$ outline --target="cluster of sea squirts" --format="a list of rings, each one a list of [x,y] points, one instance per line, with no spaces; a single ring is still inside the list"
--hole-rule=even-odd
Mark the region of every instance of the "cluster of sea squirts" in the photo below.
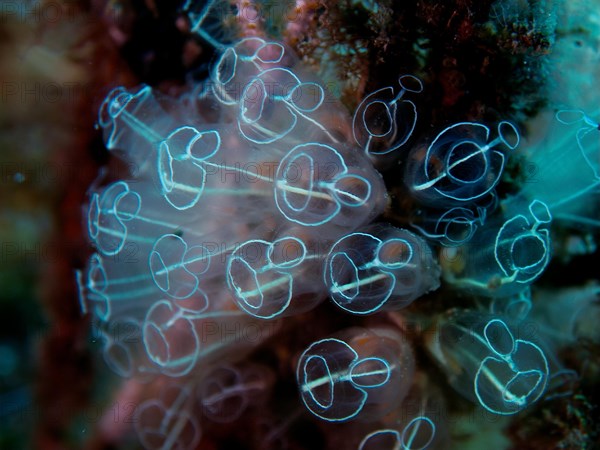
[[[433,332],[426,346],[453,388],[488,413],[505,416],[520,412],[548,393],[550,379],[565,372],[547,345],[535,336],[520,336],[519,325],[532,306],[528,287],[541,275],[551,258],[551,205],[534,198],[499,199],[496,189],[508,159],[521,142],[518,128],[508,120],[493,124],[458,122],[426,137],[413,135],[419,116],[418,99],[425,86],[411,74],[399,74],[397,84],[370,92],[351,115],[285,45],[253,36],[224,47],[207,80],[177,101],[146,87],[113,89],[102,103],[98,120],[108,149],[136,170],[113,182],[100,181],[91,188],[87,217],[88,234],[95,250],[86,268],[77,273],[82,311],[92,316],[107,364],[120,375],[149,382],[162,380],[136,411],[135,429],[144,448],[193,448],[202,440],[203,421],[232,422],[265,399],[274,382],[271,368],[252,361],[252,351],[285,332],[286,317],[307,313],[329,298],[343,314],[372,317],[365,325],[343,329],[329,336],[315,336],[311,346],[294,349],[299,400],[309,412],[324,422],[358,422],[363,436],[352,448],[435,448],[444,446],[443,422],[433,414],[416,375],[415,349],[403,328],[377,318],[383,312],[400,311],[441,286],[478,297],[489,309],[454,309],[430,322]],[[416,207],[403,229],[380,220],[390,201],[379,168],[401,161],[404,191]],[[119,326],[131,327],[140,339],[120,340],[114,335]],[[408,416],[401,412],[405,401],[416,398],[423,405]],[[442,261],[439,256],[456,255],[455,260]]]

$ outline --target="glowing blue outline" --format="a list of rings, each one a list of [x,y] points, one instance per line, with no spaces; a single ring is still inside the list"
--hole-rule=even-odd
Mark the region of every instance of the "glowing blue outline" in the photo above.
[[[412,136],[418,119],[418,113],[415,103],[410,100],[402,100],[406,92],[417,94],[423,92],[424,87],[420,79],[410,74],[406,74],[398,77],[398,83],[400,87],[400,91],[397,95],[392,86],[381,88],[367,95],[359,104],[353,116],[352,125],[353,138],[358,145],[364,150],[367,155],[382,155],[387,154],[405,145]],[[410,123],[409,131],[405,134],[404,138],[392,144],[385,150],[375,152],[370,150],[371,144],[374,138],[383,142],[386,135],[393,134],[391,138],[393,143],[398,130],[397,117],[399,103],[412,106],[413,119]],[[379,104],[384,105],[389,124],[388,130],[384,133],[372,133],[369,128],[365,115],[369,108],[375,104]],[[402,81],[408,78],[417,81],[421,89],[413,89],[406,86]],[[362,128],[368,135],[368,137],[361,139],[357,132],[359,115],[361,119]],[[385,91],[390,91],[389,97],[392,99],[387,101],[378,99]],[[372,98],[376,99],[371,101]]]

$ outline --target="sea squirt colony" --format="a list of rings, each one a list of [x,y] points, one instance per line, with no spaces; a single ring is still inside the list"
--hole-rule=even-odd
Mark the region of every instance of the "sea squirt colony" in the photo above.
[[[351,116],[285,45],[253,37],[224,48],[207,81],[177,101],[146,87],[111,90],[100,108],[99,121],[107,148],[134,168],[126,178],[92,186],[87,215],[88,232],[95,250],[86,268],[77,273],[82,310],[91,315],[103,343],[103,358],[118,375],[146,380],[163,377],[173,380],[138,407],[135,428],[145,448],[194,448],[202,437],[198,407],[208,421],[231,422],[260,400],[275,382],[270,368],[243,360],[258,346],[281,331],[281,318],[307,312],[329,297],[345,313],[364,316],[403,308],[440,286],[442,275],[449,288],[488,298],[498,312],[455,309],[436,319],[428,351],[456,390],[492,414],[508,415],[520,412],[545,394],[551,376],[562,370],[542,342],[519,336],[515,327],[531,305],[527,289],[549,263],[551,211],[542,200],[518,198],[501,211],[496,190],[508,158],[520,143],[519,131],[506,120],[493,126],[470,122],[455,123],[416,145],[413,134],[418,118],[416,100],[424,87],[417,77],[401,74],[397,84],[368,94]],[[415,355],[403,330],[386,324],[344,329],[331,336],[320,336],[306,349],[299,349],[296,370],[299,395],[308,411],[329,423],[362,420],[373,425],[354,448],[430,448],[441,444],[436,418],[428,415],[426,405],[412,417],[390,420],[408,397],[414,396]],[[395,158],[402,160],[405,189],[419,209],[403,229],[377,220],[388,206],[388,193],[377,168]],[[239,333],[220,335],[209,331],[231,325],[255,332],[256,340]],[[140,339],[125,341],[114,337],[118,325],[134,328]],[[462,255],[460,267],[440,264],[438,254]]]

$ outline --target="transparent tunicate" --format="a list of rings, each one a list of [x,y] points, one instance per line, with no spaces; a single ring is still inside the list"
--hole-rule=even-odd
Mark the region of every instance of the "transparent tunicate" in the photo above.
[[[380,429],[370,433],[363,439],[359,445],[358,450],[424,450],[430,447],[435,438],[436,430],[436,425],[428,416],[420,416],[412,419],[405,427],[400,430],[392,429]]]
[[[192,409],[193,405],[190,387],[171,384],[164,387],[157,398],[144,401],[136,410],[135,422],[135,428],[141,443],[147,450],[176,449],[181,450],[195,448],[200,440],[202,433],[200,425]]]
[[[472,291],[489,297],[506,297],[516,294],[525,289],[537,278],[541,275],[550,260],[551,246],[549,227],[552,217],[548,208],[543,202],[534,200],[519,214],[481,229],[467,245],[457,248],[452,260],[460,260],[460,264],[444,267],[444,277],[455,287]]]
[[[345,157],[333,147],[317,143],[307,143],[295,147],[282,159],[277,171],[275,181],[275,198],[278,209],[288,220],[306,226],[318,226],[331,222],[345,228],[354,228],[375,217],[383,208],[383,199],[385,199],[385,188],[379,175],[365,166],[360,165],[360,156],[349,154]],[[348,162],[355,163],[350,166]]]
[[[199,385],[196,392],[199,404],[204,415],[212,421],[219,423],[231,423],[240,418],[242,414],[250,408],[259,406],[267,397],[275,381],[274,375],[270,369],[261,365],[254,364],[230,365],[219,365],[207,375]]]
[[[212,90],[217,99],[224,104],[233,106],[242,103],[242,94],[249,81],[262,72],[274,68],[289,68],[295,64],[297,57],[282,44],[278,42],[266,41],[257,37],[249,37],[241,40],[225,48],[215,65],[211,74]]]
[[[425,373],[417,370],[415,374],[413,383],[408,394],[400,404],[392,411],[375,423],[368,425],[360,438],[360,443],[352,447],[361,450],[407,450],[444,449],[449,447],[450,443],[447,426],[451,415],[444,399],[445,395],[442,391],[442,386]]]
[[[420,94],[423,90],[423,84],[417,77],[410,75],[403,75],[398,78],[399,89],[390,86],[376,90],[365,97],[358,106],[353,117],[353,135],[356,142],[368,155],[374,156],[383,155],[395,151],[407,144],[413,133],[417,120],[418,114],[414,101],[404,98],[410,94]]]
[[[226,25],[223,21],[224,14],[228,14],[229,4],[214,0],[199,2],[195,0],[186,0],[181,9],[188,17],[190,24],[190,32],[196,34],[217,49],[224,49],[227,45],[231,44],[232,38],[233,30],[228,30]]]
[[[324,420],[334,422],[347,421],[356,418],[371,420],[383,416],[402,400],[410,387],[414,370],[414,357],[408,342],[399,334],[392,329],[382,328],[361,329],[353,328],[340,333],[335,337],[323,339],[313,343],[302,353],[297,366],[297,380],[302,400],[310,412]]]
[[[157,373],[145,359],[142,338],[141,325],[138,319],[124,317],[107,323],[97,319],[93,324],[92,333],[92,339],[101,343],[101,350],[103,358],[107,366],[115,373],[124,378],[129,378],[136,376],[142,379],[147,375]]]
[[[491,130],[486,125],[470,122],[460,122],[448,127],[436,136],[426,149],[417,145],[411,152],[405,171],[405,183],[417,202],[430,207],[445,208],[473,203],[482,199],[491,193],[499,182],[507,157],[504,153],[508,150],[513,150],[519,145],[520,135],[515,126],[509,122],[503,121],[498,124],[495,138],[491,138]]]
[[[429,351],[445,373],[450,384],[460,393],[473,401],[491,413],[503,415],[516,414],[534,403],[544,394],[550,375],[549,361],[541,346],[535,342],[535,336],[520,336],[530,329],[513,329],[504,319],[472,311],[456,310],[438,319],[435,323],[428,347]]]
[[[556,113],[556,119],[561,123],[565,125],[575,125],[580,126],[575,134],[577,145],[587,165],[592,172],[595,179],[600,181],[600,148],[598,144],[598,135],[600,128],[600,124],[587,115],[583,110],[561,110]]]
[[[527,288],[511,296],[507,297],[501,297],[493,298],[490,303],[489,308],[490,313],[496,315],[508,318],[515,323],[525,320],[528,316],[532,308],[531,289]]]
[[[469,242],[476,232],[484,223],[487,216],[487,212],[486,208],[478,206],[472,207],[461,207],[457,206],[446,210],[436,210],[428,209],[418,210],[415,216],[411,221],[411,226],[417,230],[422,235],[428,239],[438,242],[442,245],[450,247],[458,246]]]
[[[268,319],[307,311],[317,305],[324,297],[324,285],[318,282],[322,258],[313,259],[315,255],[310,253],[306,242],[292,236],[284,236],[271,242],[260,240],[252,240],[239,245],[229,258],[227,268],[227,284],[239,307],[250,315],[264,319]]]
[[[432,251],[426,242],[409,231],[386,225],[374,225],[345,236],[335,243],[329,253],[325,262],[324,277],[331,298],[340,308],[355,314],[369,314],[382,310],[400,309],[427,292],[437,289],[439,285],[440,269],[435,260]]]
[[[236,360],[277,331],[277,326],[264,322],[259,322],[244,313],[231,307],[231,300],[222,298],[223,292],[213,292],[211,296],[214,306],[210,307],[202,296],[193,297],[183,302],[161,300],[155,303],[148,310],[142,323],[143,341],[148,358],[160,372],[172,377],[180,377],[188,374],[202,363],[206,365],[212,362],[227,360],[227,356],[234,348],[236,352],[230,356]]]

